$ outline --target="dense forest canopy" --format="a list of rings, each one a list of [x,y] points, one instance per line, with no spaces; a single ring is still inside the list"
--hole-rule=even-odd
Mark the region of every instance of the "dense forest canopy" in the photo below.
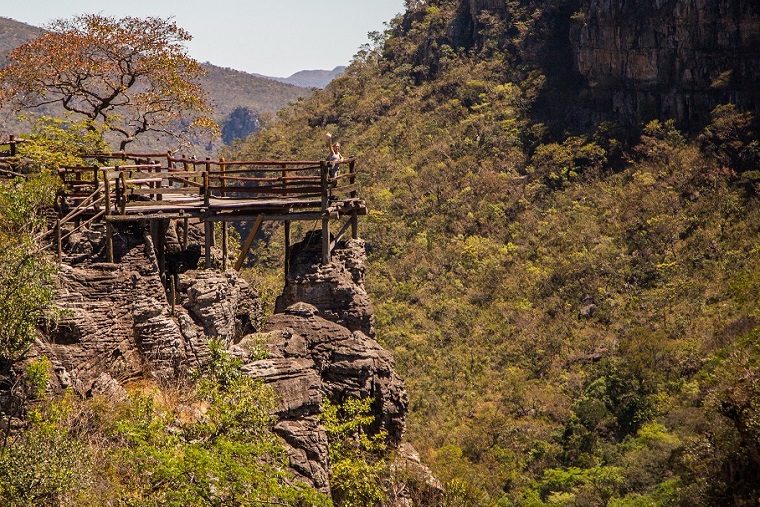
[[[472,2],[431,1],[407,4],[408,10],[359,52],[351,66],[323,92],[303,100],[233,152],[241,157],[319,156],[325,130],[335,133],[347,155],[359,157],[363,187],[371,211],[360,230],[370,247],[369,288],[376,306],[378,338],[393,351],[412,398],[408,437],[447,486],[451,505],[752,505],[758,493],[757,356],[757,188],[758,150],[752,114],[728,104],[703,112],[711,123],[691,134],[663,116],[634,127],[603,123],[582,132],[561,115],[547,123],[547,105],[558,99],[557,76],[541,56],[552,42],[550,16],[567,6],[561,2],[513,2],[472,13]]]

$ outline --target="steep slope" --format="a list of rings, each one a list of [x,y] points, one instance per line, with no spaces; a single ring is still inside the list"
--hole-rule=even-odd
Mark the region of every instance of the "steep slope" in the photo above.
[[[38,28],[9,18],[0,17],[0,66],[4,65],[6,60],[5,56],[13,49],[37,36],[42,30]]]
[[[458,1],[417,3],[393,23],[385,36],[325,89],[280,115],[281,121],[239,148],[239,156],[320,157],[328,130],[340,140],[345,155],[358,156],[363,194],[371,211],[360,230],[371,251],[367,287],[376,309],[377,338],[393,351],[410,396],[409,438],[462,505],[744,505],[752,502],[759,492],[757,441],[758,392],[751,382],[760,377],[756,335],[758,235],[757,188],[758,152],[748,102],[712,109],[733,96],[733,88],[704,91],[709,100],[694,100],[687,119],[710,118],[711,123],[694,138],[686,137],[660,108],[610,107],[593,96],[615,88],[631,100],[671,88],[652,88],[644,75],[631,74],[630,87],[617,88],[605,80],[596,92],[573,61],[572,27],[595,9],[597,3]],[[714,27],[736,18],[718,2],[684,0],[640,10],[635,22],[614,15],[615,22],[644,27],[652,12],[669,14],[651,30],[672,25],[695,38],[701,28],[679,22],[675,14],[693,9]],[[610,53],[609,69],[644,69],[621,62],[635,52],[619,50],[612,33],[595,54]],[[757,49],[750,36],[724,52],[752,68]],[[591,127],[604,118],[617,118],[628,128],[616,139],[614,126]],[[692,100],[694,90],[683,90],[683,100]],[[671,62],[680,65],[682,56],[676,51]]]

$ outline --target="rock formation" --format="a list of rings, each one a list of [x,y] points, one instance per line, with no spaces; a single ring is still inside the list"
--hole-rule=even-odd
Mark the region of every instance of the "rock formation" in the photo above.
[[[277,301],[276,312],[282,312],[289,306],[296,302],[306,301],[315,306],[322,317],[342,325],[353,331],[360,331],[369,336],[374,336],[374,316],[370,300],[364,288],[364,268],[366,257],[365,246],[362,240],[348,240],[334,254],[333,262],[325,266],[321,266],[321,231],[309,233],[301,243],[294,245],[288,279],[282,295]]]
[[[167,266],[169,281],[175,276],[176,300],[171,304],[172,292],[163,286],[151,236],[136,226],[119,232],[115,246],[115,264],[98,261],[103,251],[103,237],[95,230],[72,236],[66,248],[67,258],[60,271],[60,286],[55,300],[63,314],[56,328],[48,330],[46,340],[39,340],[35,353],[52,359],[59,388],[70,388],[84,396],[100,393],[118,399],[126,397],[124,384],[137,379],[171,379],[206,361],[209,353],[207,339],[222,338],[232,354],[242,359],[244,372],[272,386],[279,395],[275,432],[282,437],[290,456],[291,469],[303,480],[321,491],[329,491],[329,463],[327,435],[319,419],[325,397],[338,404],[349,397],[371,399],[377,430],[387,430],[389,444],[401,444],[407,405],[404,384],[395,372],[393,358],[372,337],[373,312],[364,287],[364,244],[358,239],[339,246],[330,265],[320,266],[320,236],[309,236],[295,248],[287,285],[277,304],[282,308],[264,324],[257,292],[233,271],[187,269],[195,254],[180,251],[177,239],[167,241],[167,258],[174,256]],[[197,250],[192,233],[188,250]],[[417,463],[424,476],[426,469]]]
[[[499,45],[520,70],[541,70],[546,81],[532,111],[535,119],[547,123],[557,132],[589,132],[602,122],[613,122],[629,129],[636,129],[652,119],[675,119],[681,129],[697,131],[710,121],[710,111],[719,104],[734,103],[741,110],[756,111],[760,100],[760,90],[756,85],[760,80],[760,4],[752,0],[570,0],[500,2],[493,0],[459,0],[456,15],[450,22],[445,39],[436,41],[439,47],[444,44],[476,51],[486,46],[484,36],[493,37],[494,17],[504,23]],[[421,48],[414,64],[436,69],[436,52],[427,45]],[[415,21],[421,21],[425,14],[423,8],[409,10],[401,30],[411,30]]]
[[[71,387],[83,395],[104,384],[103,375],[108,375],[121,382],[138,378],[169,379],[203,361],[208,352],[206,341],[212,337],[229,340],[255,330],[252,326],[262,318],[256,292],[233,272],[221,273],[214,271],[188,271],[179,276],[177,300],[173,312],[167,291],[162,284],[152,242],[148,234],[126,230],[118,235],[116,244],[118,263],[98,262],[98,252],[102,250],[102,238],[93,231],[72,237],[67,248],[68,262],[61,264],[56,302],[61,311],[59,322],[38,344],[37,351],[52,359],[62,387]]]
[[[580,7],[570,36],[577,70],[586,82],[581,96],[597,120],[608,119],[645,120],[655,118],[676,118],[683,127],[700,127],[706,123],[709,111],[720,103],[731,102],[744,109],[756,109],[760,95],[757,84],[760,80],[760,3],[747,0],[693,0],[629,2],[622,0],[585,0]]]

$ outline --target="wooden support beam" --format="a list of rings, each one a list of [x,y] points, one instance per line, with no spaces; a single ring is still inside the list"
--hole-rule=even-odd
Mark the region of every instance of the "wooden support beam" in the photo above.
[[[112,263],[114,262],[113,232],[113,226],[110,221],[106,221],[105,225],[106,229],[106,250],[107,262]]]
[[[222,270],[226,271],[227,267],[228,253],[228,232],[229,222],[224,221],[226,222],[222,222],[222,247],[223,251],[222,262]]]
[[[339,241],[340,241],[347,230],[352,224],[352,220],[350,218],[343,226],[337,234],[334,240],[330,242],[330,251],[334,250],[334,249]]]
[[[211,250],[214,228],[214,224],[212,221],[204,220],[205,261],[205,269],[210,269],[211,265],[212,256],[211,255]]]
[[[330,240],[330,236],[329,219],[322,219],[322,264],[325,265],[329,264],[331,261]]]
[[[289,220],[284,221],[284,235],[285,251],[284,268],[284,272],[285,282],[287,283],[290,268],[291,248],[291,224]]]
[[[217,221],[231,222],[248,221],[256,219],[259,215],[263,215],[265,221],[315,221],[320,220],[325,216],[319,212],[300,212],[276,214],[263,214],[267,212],[260,212],[253,214],[245,214],[239,213],[223,214],[219,213],[214,216],[209,218],[210,221],[219,222]],[[335,219],[336,216],[329,215]]]
[[[171,309],[171,315],[174,316],[175,314],[176,296],[176,292],[175,277],[171,275],[170,280],[169,297],[169,301]]]
[[[242,249],[234,267],[235,271],[239,271],[241,268],[245,259],[247,256],[255,237],[259,230],[263,221],[264,215],[262,214],[257,216],[257,218],[253,226],[246,239]]]
[[[166,247],[165,249],[166,241],[166,235],[170,220],[162,219],[156,221],[155,232],[156,230],[156,240],[154,244],[156,250],[157,260],[159,271],[159,275],[165,288],[166,286]]]
[[[188,246],[189,224],[189,218],[185,217],[183,220],[183,228],[182,247],[182,251],[186,251]]]
[[[154,213],[137,213],[126,215],[113,215],[106,217],[106,220],[112,222],[128,222],[144,220],[159,219],[172,219],[195,218],[204,218],[204,214],[199,212],[187,213],[183,211],[168,213],[158,211]]]

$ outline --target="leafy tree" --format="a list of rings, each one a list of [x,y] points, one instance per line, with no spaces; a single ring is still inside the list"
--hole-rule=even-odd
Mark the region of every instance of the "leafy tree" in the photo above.
[[[371,412],[371,397],[361,400],[349,398],[341,406],[326,401],[321,419],[329,438],[329,451],[331,462],[331,488],[333,499],[339,507],[368,507],[380,505],[385,498],[381,483],[382,475],[387,465],[381,458],[381,454],[385,447],[384,440],[386,436],[384,431],[373,435],[368,431],[375,419]]]
[[[37,326],[41,319],[49,314],[51,308],[54,267],[39,251],[35,236],[44,224],[43,210],[52,204],[56,187],[55,181],[49,175],[41,174],[26,179],[18,178],[0,188],[0,375],[7,375],[12,364],[26,353],[37,335]]]
[[[69,20],[55,20],[43,35],[17,48],[8,55],[8,64],[0,73],[0,100],[24,108],[57,103],[66,110],[102,124],[119,135],[121,150],[141,134],[151,131],[169,133],[169,127],[178,122],[192,126],[213,127],[213,123],[204,116],[210,109],[198,80],[202,72],[200,65],[186,54],[183,43],[191,39],[190,34],[168,19],[127,17],[120,19],[98,15],[82,15]]]
[[[113,458],[119,463],[125,463],[132,473],[125,475],[124,491],[128,505],[169,505],[202,506],[241,505],[328,506],[330,500],[301,483],[294,483],[287,469],[287,453],[272,429],[274,418],[269,414],[275,407],[274,391],[241,372],[239,363],[217,345],[212,346],[211,362],[200,374],[195,390],[195,403],[202,408],[202,415],[190,417],[182,416],[170,407],[161,407],[152,397],[140,396],[133,398],[126,416],[116,422],[114,435],[116,442],[123,441],[127,445],[115,451]]]

